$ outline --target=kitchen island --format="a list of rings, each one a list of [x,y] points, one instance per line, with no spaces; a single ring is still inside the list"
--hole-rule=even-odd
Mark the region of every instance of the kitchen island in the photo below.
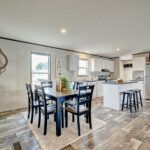
[[[104,101],[103,106],[106,107],[111,108],[117,110],[121,110],[122,99],[122,95],[121,93],[128,90],[139,89],[141,89],[143,92],[143,88],[139,82],[133,81],[131,82],[120,83],[112,82],[104,82],[103,85],[103,95]],[[143,93],[142,94],[143,96]]]

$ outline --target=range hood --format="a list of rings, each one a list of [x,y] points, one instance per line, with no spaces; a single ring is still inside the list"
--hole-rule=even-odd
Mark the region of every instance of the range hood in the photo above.
[[[110,72],[110,70],[108,69],[101,69],[102,72]]]

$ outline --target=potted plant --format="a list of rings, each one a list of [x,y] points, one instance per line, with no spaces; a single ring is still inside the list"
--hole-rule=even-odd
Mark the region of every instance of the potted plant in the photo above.
[[[61,91],[69,91],[70,89],[70,83],[66,77],[60,77],[61,85]]]

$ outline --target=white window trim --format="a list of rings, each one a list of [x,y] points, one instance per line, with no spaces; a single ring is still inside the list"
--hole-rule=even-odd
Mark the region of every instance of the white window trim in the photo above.
[[[88,59],[80,58],[79,57],[79,61],[82,60],[86,60],[87,62],[87,68],[78,66],[77,76],[78,75],[80,77],[87,77],[89,74],[89,60]],[[79,75],[79,68],[82,68],[87,70],[87,74],[85,75]]]
[[[49,54],[35,52],[31,52],[30,55],[30,83],[33,87],[32,82],[32,74],[48,74],[48,79],[50,82],[51,78],[51,55]],[[48,56],[48,72],[32,72],[32,54],[40,55],[47,56]]]

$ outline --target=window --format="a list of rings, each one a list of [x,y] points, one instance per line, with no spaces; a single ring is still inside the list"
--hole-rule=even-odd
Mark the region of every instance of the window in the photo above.
[[[88,74],[88,60],[86,59],[79,59],[79,66],[78,75],[81,76],[87,76]]]
[[[41,54],[33,53],[31,55],[31,77],[32,85],[38,84],[40,82],[38,81],[45,80],[50,80],[50,55]]]

